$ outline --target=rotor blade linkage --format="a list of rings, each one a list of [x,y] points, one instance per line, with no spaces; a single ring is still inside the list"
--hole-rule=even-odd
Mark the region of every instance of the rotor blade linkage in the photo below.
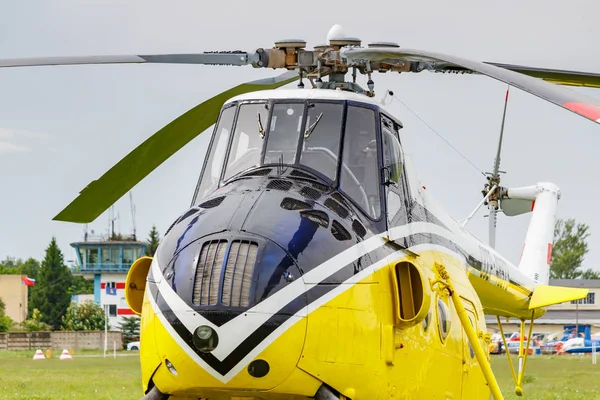
[[[292,82],[298,78],[298,73],[294,71],[289,71],[277,77],[250,82],[239,85],[217,95],[195,107],[173,121],[157,132],[136,148],[98,179],[93,181],[81,191],[78,197],[56,216],[54,220],[67,222],[88,223],[94,220],[144,178],[166,160],[197,136],[214,124],[225,101],[232,97],[252,91],[274,89]]]
[[[400,66],[405,66],[406,72],[419,72],[425,70],[436,72],[472,72],[485,75],[525,91],[600,124],[600,99],[596,99],[566,88],[507,69],[493,65],[428,51],[393,48],[345,48],[340,51],[341,57],[347,61],[349,65],[357,64],[361,65],[366,60],[370,62],[376,62]]]

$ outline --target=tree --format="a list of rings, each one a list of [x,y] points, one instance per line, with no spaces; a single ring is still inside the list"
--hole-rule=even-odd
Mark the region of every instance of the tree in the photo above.
[[[76,331],[85,330],[103,330],[105,323],[105,314],[103,308],[92,301],[88,300],[78,305],[74,303],[71,303],[62,319],[63,329]]]
[[[33,309],[31,318],[26,320],[21,323],[23,329],[28,332],[47,331],[51,330],[51,326],[47,324],[42,321],[42,315],[38,309]]]
[[[588,246],[586,240],[590,235],[588,225],[576,223],[575,219],[562,220],[560,219],[556,221],[554,233],[554,240],[552,260],[550,268],[550,277],[557,279],[575,279],[583,276],[588,277],[596,273],[592,270],[583,271],[579,270],[584,258],[588,251]]]
[[[10,257],[5,257],[7,258],[0,262],[0,274],[20,274],[20,270],[19,266],[22,262],[22,260],[21,259],[17,259]]]
[[[83,276],[73,276],[71,285],[69,288],[69,292],[71,295],[82,294],[93,294],[94,292],[93,281],[85,279]]]
[[[119,325],[119,330],[121,330],[123,334],[124,338],[124,345],[132,341],[136,341],[139,339],[140,323],[140,318],[136,316],[130,317],[123,317],[122,321]]]
[[[53,237],[46,251],[45,257],[42,263],[36,284],[33,288],[31,298],[31,309],[37,308],[42,314],[41,320],[49,325],[54,329],[60,329],[62,318],[70,304],[71,300],[69,289],[72,279],[71,272],[65,264],[62,253],[58,247],[55,238]]]
[[[13,322],[11,318],[5,314],[5,305],[4,301],[0,298],[0,332],[5,332],[9,331],[12,326]]]
[[[600,273],[591,269],[586,269],[581,275],[581,279],[600,279]]]
[[[153,225],[148,237],[146,250],[145,255],[148,256],[153,257],[159,244],[160,240],[159,234],[155,226],[156,225]]]

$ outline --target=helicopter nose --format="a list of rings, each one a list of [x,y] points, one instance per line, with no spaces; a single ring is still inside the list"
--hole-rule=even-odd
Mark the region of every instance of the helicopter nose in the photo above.
[[[229,381],[229,385],[252,388],[256,390],[269,390],[281,384],[295,369],[300,357],[306,333],[306,302],[303,295],[304,283],[295,261],[279,246],[271,240],[247,232],[227,231],[206,236],[192,243],[178,253],[171,264],[161,272],[157,261],[153,267],[159,281],[153,294],[159,310],[173,330],[177,342],[203,371],[219,381]],[[156,341],[161,354],[173,354],[173,348],[166,343]],[[176,365],[172,356],[168,356],[170,361]],[[214,389],[220,385],[215,381]]]
[[[208,199],[184,213],[167,232],[156,253],[153,272],[161,281],[159,292],[151,292],[167,323],[172,324],[173,336],[202,370],[228,386],[268,390],[282,384],[298,366],[304,344],[307,330],[308,303],[336,286],[326,283],[314,287],[327,273],[332,258],[360,242],[367,232],[348,203],[336,192],[313,180],[299,180],[292,170],[289,178],[264,176],[233,182],[218,190]],[[161,354],[172,354],[168,346],[157,341]],[[345,270],[331,278],[333,283],[344,278]],[[212,379],[211,387],[219,387],[220,383]]]

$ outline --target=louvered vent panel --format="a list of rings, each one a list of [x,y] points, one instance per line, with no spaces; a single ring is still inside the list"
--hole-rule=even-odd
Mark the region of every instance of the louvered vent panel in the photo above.
[[[250,294],[252,283],[253,272],[257,258],[258,246],[256,243],[248,241],[234,241],[231,245],[229,255],[225,269],[222,298],[221,302],[225,305],[237,307],[248,307],[250,300]]]
[[[197,305],[216,305],[218,301],[219,286],[222,267],[226,252],[227,245],[227,241],[223,240],[215,240],[204,244],[201,251],[196,271],[192,302]]]

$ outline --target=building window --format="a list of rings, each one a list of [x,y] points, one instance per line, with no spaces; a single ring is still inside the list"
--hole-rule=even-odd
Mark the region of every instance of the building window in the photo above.
[[[571,300],[571,304],[590,305],[595,305],[595,293],[593,292],[589,292],[591,293],[588,293],[587,297],[583,299],[572,301]]]
[[[117,315],[117,305],[115,305],[111,304],[110,306],[109,304],[109,317],[116,317]]]

